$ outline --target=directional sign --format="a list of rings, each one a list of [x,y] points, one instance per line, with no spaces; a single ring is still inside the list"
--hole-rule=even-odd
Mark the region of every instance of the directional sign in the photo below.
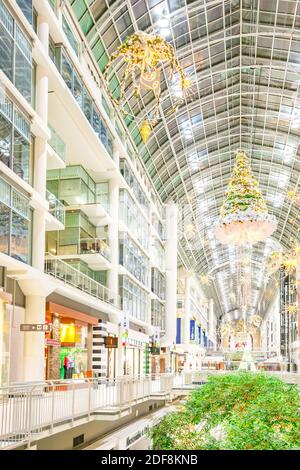
[[[45,323],[47,324],[21,324],[20,327],[20,331],[27,332],[50,332],[52,329],[52,324]]]

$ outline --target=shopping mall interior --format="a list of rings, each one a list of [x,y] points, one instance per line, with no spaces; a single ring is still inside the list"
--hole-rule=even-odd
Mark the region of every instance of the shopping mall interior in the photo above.
[[[300,449],[299,397],[300,373],[300,0],[0,0],[0,450],[275,449]]]

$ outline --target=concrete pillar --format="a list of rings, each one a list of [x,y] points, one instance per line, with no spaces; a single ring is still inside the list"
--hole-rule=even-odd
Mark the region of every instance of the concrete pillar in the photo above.
[[[124,375],[124,357],[125,349],[122,344],[122,338],[123,330],[121,326],[120,326],[118,331],[118,345],[116,357],[116,376],[118,377]]]
[[[116,179],[109,180],[110,211],[110,214],[112,219],[112,223],[108,226],[108,235],[111,254],[111,268],[108,274],[108,288],[114,293],[118,293],[119,289],[118,275],[119,257],[119,237],[118,230],[119,208],[119,187],[118,183]]]
[[[162,339],[161,346],[171,346],[176,343],[176,316],[177,294],[177,235],[178,213],[177,206],[172,202],[166,205],[166,289],[165,318],[165,323],[166,335]]]
[[[26,279],[22,279],[18,280],[18,284],[26,297],[25,302],[25,323],[32,324],[45,324],[46,302],[46,298],[55,288],[55,284],[48,280],[36,277],[38,278]],[[44,380],[45,368],[45,332],[23,332],[24,338],[23,372],[23,381],[39,381]]]
[[[208,317],[208,329],[211,340],[215,337],[214,330],[214,306],[213,299],[211,299],[209,300]]]
[[[46,17],[42,16],[38,16],[37,33],[38,36],[44,48],[48,55],[49,41],[49,25]]]
[[[24,372],[23,381],[39,381],[44,380],[45,362],[45,333],[41,332],[24,332]],[[38,295],[26,295],[25,314],[25,323],[39,324],[45,322],[46,297]]]
[[[190,273],[187,273],[185,277],[185,288],[184,309],[184,336],[183,341],[185,345],[189,345],[190,341],[190,322],[191,300],[191,277]]]
[[[33,224],[33,232],[34,248],[32,256],[32,266],[43,272],[44,270],[45,236],[45,231],[46,225],[45,218],[46,214],[44,209],[37,209],[34,211]],[[40,195],[44,199],[46,195],[47,152],[47,141],[44,137],[37,136],[35,142],[34,169],[34,188]],[[48,124],[48,80],[47,71],[42,67],[38,65],[36,78],[37,86],[37,101],[36,106],[38,115],[45,126]],[[38,36],[45,50],[48,54],[49,40],[49,26],[45,17],[39,17],[37,29]]]

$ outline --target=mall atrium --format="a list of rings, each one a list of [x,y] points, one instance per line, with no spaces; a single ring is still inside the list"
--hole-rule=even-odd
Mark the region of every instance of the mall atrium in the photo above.
[[[149,449],[152,445],[145,430],[164,420],[169,411],[213,381],[231,376],[270,380],[270,388],[275,382],[300,386],[300,0],[0,0],[0,449],[75,449]]]

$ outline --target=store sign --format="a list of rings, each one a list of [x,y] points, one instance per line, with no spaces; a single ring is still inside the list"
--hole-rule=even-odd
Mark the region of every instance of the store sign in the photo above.
[[[117,337],[107,336],[105,338],[105,347],[108,348],[117,348],[118,346],[118,339]]]
[[[195,320],[190,320],[190,340],[195,340]]]
[[[152,343],[151,346],[150,351],[152,355],[159,355],[160,353],[160,328],[158,327],[153,327]]]
[[[51,323],[47,323],[45,324],[21,324],[20,327],[20,331],[27,332],[50,332],[52,329],[52,325]]]
[[[47,338],[46,341],[46,345],[49,346],[60,346],[60,340],[56,339]]]
[[[122,345],[124,346],[128,343],[129,323],[129,317],[127,312],[125,311],[124,310],[121,319],[121,331]]]
[[[153,355],[160,355],[160,347],[156,347],[152,346],[150,349],[150,353]]]

